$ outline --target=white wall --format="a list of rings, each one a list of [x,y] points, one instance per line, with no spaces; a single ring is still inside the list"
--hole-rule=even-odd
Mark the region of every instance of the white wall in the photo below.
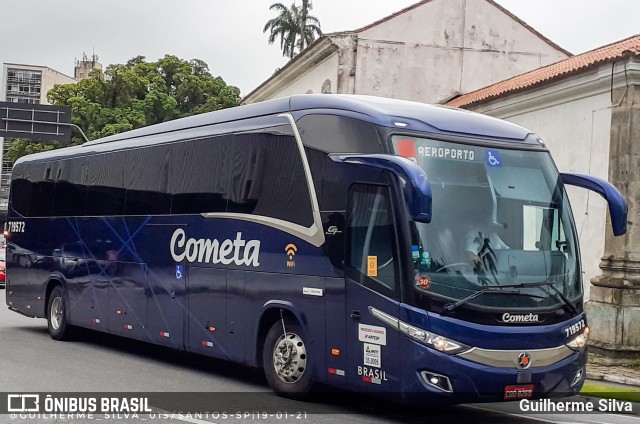
[[[55,84],[73,84],[77,82],[75,79],[52,69],[48,68],[43,68],[43,76],[41,88],[41,104],[49,104],[47,97],[47,93],[53,88]]]
[[[488,0],[432,0],[375,25],[353,33],[328,35],[337,51],[300,77],[300,67],[292,66],[249,95],[243,102],[249,103],[292,94],[302,94],[310,89],[317,93],[325,79],[335,80],[339,72],[355,73],[355,88],[350,78],[349,84],[343,84],[342,92],[373,95],[440,104],[458,94],[468,92],[565,58],[566,54],[544,40]],[[312,60],[308,55],[294,59],[293,65]],[[352,36],[358,39],[354,62]],[[318,49],[318,54],[322,54],[323,49]]]
[[[359,33],[358,44],[356,94],[368,94],[434,103],[439,103],[459,93],[466,93],[525,72],[567,58],[565,54],[543,40],[510,16],[486,0],[434,0]]]
[[[336,93],[337,81],[338,57],[338,53],[336,52],[317,65],[306,73],[294,80],[290,81],[288,85],[283,89],[274,94],[271,98],[277,98],[295,94],[314,93],[321,93],[323,84],[328,80],[331,84],[331,92]]]
[[[611,116],[611,96],[610,91],[611,65],[604,65],[599,69],[556,83],[473,107],[468,109],[511,121],[530,129],[543,139],[552,155],[560,172],[574,172],[588,174],[608,180],[608,176]],[[607,203],[603,198],[593,192],[573,187],[567,187],[580,241],[585,293],[585,300],[589,298],[590,280],[601,273],[599,264],[604,251],[605,231],[612,231],[605,227],[607,212]]]

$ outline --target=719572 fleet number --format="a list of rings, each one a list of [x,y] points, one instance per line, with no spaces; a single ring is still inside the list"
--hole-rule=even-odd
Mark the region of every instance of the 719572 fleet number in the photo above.
[[[584,328],[585,328],[585,323],[583,319],[564,329],[567,338],[575,334]]]
[[[4,230],[9,232],[18,233],[24,233],[25,231],[25,222],[21,221],[9,221],[5,223],[5,226]]]

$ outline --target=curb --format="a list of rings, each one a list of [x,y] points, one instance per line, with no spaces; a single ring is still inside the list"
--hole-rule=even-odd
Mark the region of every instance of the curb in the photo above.
[[[619,384],[638,387],[640,390],[640,379],[638,378],[627,377],[616,375],[612,375],[601,373],[595,372],[591,372],[587,371],[586,378],[589,380],[609,382]]]

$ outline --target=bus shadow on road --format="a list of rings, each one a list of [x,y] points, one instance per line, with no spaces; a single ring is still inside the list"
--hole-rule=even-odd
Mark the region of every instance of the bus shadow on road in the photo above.
[[[212,378],[221,377],[239,383],[257,386],[257,391],[236,392],[150,393],[154,406],[168,412],[187,411],[199,412],[208,411],[241,411],[260,412],[276,416],[284,412],[303,414],[308,417],[315,415],[350,416],[374,416],[382,421],[414,423],[441,418],[455,418],[457,422],[491,423],[502,422],[513,422],[514,416],[506,421],[507,417],[498,413],[474,410],[459,406],[449,405],[408,405],[393,401],[394,395],[390,393],[374,395],[346,391],[320,385],[304,402],[280,397],[271,391],[261,370],[236,364],[226,360],[208,357],[87,329],[78,329],[69,343],[97,347],[103,351],[129,356],[133,359],[141,359],[164,367],[168,366],[206,374]],[[49,338],[47,327],[23,326],[15,329]]]

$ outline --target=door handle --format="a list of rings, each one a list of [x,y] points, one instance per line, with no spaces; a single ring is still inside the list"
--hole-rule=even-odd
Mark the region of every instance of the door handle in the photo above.
[[[351,313],[351,318],[355,320],[360,320],[361,316],[360,312],[357,310],[353,310]]]

